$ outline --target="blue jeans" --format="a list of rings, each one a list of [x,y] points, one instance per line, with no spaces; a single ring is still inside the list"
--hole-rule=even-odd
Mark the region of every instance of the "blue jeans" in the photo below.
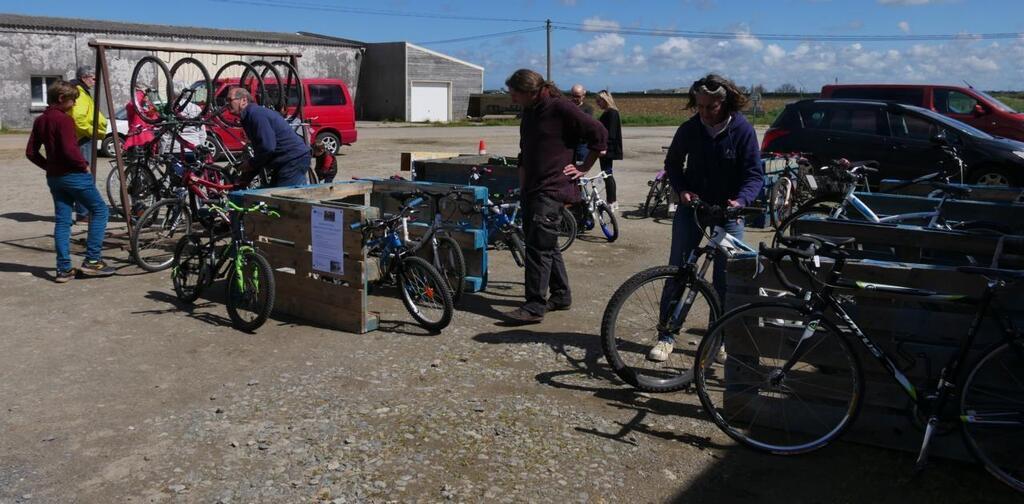
[[[76,204],[81,204],[91,215],[88,230],[86,260],[93,261],[100,260],[103,240],[109,216],[108,208],[97,189],[90,173],[73,173],[58,177],[46,177],[54,203],[55,219],[54,238],[57,257],[56,265],[58,272],[71,270],[70,245],[70,235],[72,207]]]
[[[581,163],[585,161],[589,154],[589,149],[587,144],[578,144],[574,150],[574,163]]]
[[[91,152],[93,143],[91,140],[79,144],[80,151],[87,164],[92,165]],[[85,206],[76,202],[74,212],[77,216],[78,219],[87,219],[89,213]]]
[[[704,237],[694,218],[694,212],[691,207],[679,205],[673,220],[672,241],[669,264],[675,266],[681,266],[687,263],[692,251],[699,246]],[[725,307],[727,256],[716,251],[713,267],[712,283],[721,303]],[[681,291],[684,287],[674,280],[668,280],[662,293],[659,318],[664,323],[672,313],[672,303],[682,295]],[[742,239],[744,231],[744,221],[741,219],[724,225],[726,232],[738,239]],[[666,341],[673,341],[675,337],[671,334],[661,334],[658,339]]]
[[[272,171],[271,178],[271,187],[281,187],[299,185],[305,185],[309,183],[308,176],[311,161],[311,157],[308,153],[294,160],[288,162]]]

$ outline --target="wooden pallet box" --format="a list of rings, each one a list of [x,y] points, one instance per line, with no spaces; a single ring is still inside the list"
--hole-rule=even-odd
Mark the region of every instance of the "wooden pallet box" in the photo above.
[[[469,184],[487,187],[489,194],[504,194],[513,189],[520,188],[518,161],[515,157],[507,157],[480,155],[464,155],[453,158],[443,159],[420,159],[412,162],[413,178],[418,181],[437,182],[451,184]],[[480,173],[481,178],[475,182],[470,180],[471,171],[473,167],[488,168],[491,173]]]
[[[1021,188],[954,184],[958,186],[971,189],[971,193],[964,198],[964,200],[997,203],[1024,204],[1024,192]],[[901,180],[884,179],[880,183],[879,190],[886,193],[922,197],[926,197],[937,189],[930,184],[926,183],[917,183],[902,187],[892,192],[894,188],[905,182]]]
[[[367,293],[368,272],[365,249],[359,231],[350,230],[347,224],[374,218],[379,211],[368,205],[373,183],[359,182],[241,191],[230,194],[234,202],[246,206],[264,202],[279,213],[281,217],[272,217],[253,212],[245,215],[246,235],[255,241],[258,250],[269,262],[274,271],[276,287],[275,311],[346,332],[364,333],[378,328],[378,314],[368,310]],[[342,221],[344,262],[343,273],[337,274],[313,270],[312,263],[311,211],[315,206],[334,210]]]
[[[938,372],[957,350],[973,319],[976,308],[961,303],[914,300],[860,290],[849,297],[844,306],[851,318],[874,342],[891,355],[920,393],[934,388]],[[843,439],[912,452],[919,450],[922,433],[911,409],[912,401],[863,345],[851,338],[850,343],[863,367],[865,384],[860,415]],[[865,260],[848,263],[844,276],[861,281],[929,289],[945,293],[979,296],[985,287],[985,278],[961,272],[947,266]],[[745,255],[729,261],[726,309],[757,301],[778,301],[799,304],[793,296],[784,294],[770,267],[754,278],[755,256]],[[766,311],[743,325],[754,337],[760,350],[790,347],[799,337],[803,327],[783,324],[783,313]],[[935,439],[933,455],[962,460],[971,459],[961,440],[958,428]],[[997,304],[1020,328],[1024,320],[1024,288],[1016,287],[1001,294]],[[990,319],[986,319],[966,364],[971,365],[981,352],[1000,339],[999,327]],[[754,353],[745,344],[746,339],[726,335],[726,348],[730,355],[740,358]],[[815,363],[825,369],[842,362],[841,356],[818,355]],[[790,280],[801,285],[808,283],[787,260],[783,270]],[[726,398],[726,407],[738,411],[744,402],[743,394],[735,394]],[[811,395],[808,401],[821,400],[816,406],[824,414],[829,413],[828,397]],[[726,381],[743,382],[742,370],[735,370],[731,376],[727,370]],[[823,260],[822,277],[831,267],[829,260]],[[959,399],[954,397],[950,402],[954,412]],[[759,419],[766,426],[771,421]]]

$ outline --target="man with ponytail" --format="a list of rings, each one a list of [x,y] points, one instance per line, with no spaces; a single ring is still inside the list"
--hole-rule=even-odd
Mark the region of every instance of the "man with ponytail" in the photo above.
[[[527,301],[521,307],[506,313],[506,317],[517,323],[536,323],[542,321],[546,311],[569,310],[572,300],[567,271],[557,244],[563,206],[580,199],[576,179],[590,169],[607,148],[607,131],[598,121],[563,96],[553,82],[547,81],[538,73],[528,69],[519,69],[505,81],[513,102],[523,107],[520,129],[520,155],[519,160],[524,229],[526,237],[525,289]],[[581,138],[586,142],[589,152],[581,165],[574,164],[574,151]]]

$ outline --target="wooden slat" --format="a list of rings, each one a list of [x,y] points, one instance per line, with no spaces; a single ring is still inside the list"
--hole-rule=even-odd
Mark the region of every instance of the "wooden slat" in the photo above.
[[[412,169],[413,162],[419,160],[432,160],[447,159],[457,157],[461,155],[460,153],[450,152],[440,152],[418,151],[412,152],[402,152],[400,155],[400,171],[411,171]]]
[[[972,191],[963,199],[970,201],[980,201],[998,203],[1015,203],[1020,204],[1024,203],[1024,191],[1020,188],[953,184],[962,187],[968,188]],[[935,187],[927,183],[916,183],[902,188],[891,194],[897,194],[922,197],[926,197],[934,191]],[[905,181],[886,179],[880,182],[880,191],[889,193],[892,188]]]
[[[344,259],[344,273],[340,275],[317,271],[312,268],[312,252],[304,248],[303,249],[272,242],[262,242],[257,244],[258,249],[266,256],[275,270],[279,268],[291,268],[296,275],[307,276],[314,273],[321,276],[338,279],[355,286],[364,286],[366,281],[364,262],[348,256]]]

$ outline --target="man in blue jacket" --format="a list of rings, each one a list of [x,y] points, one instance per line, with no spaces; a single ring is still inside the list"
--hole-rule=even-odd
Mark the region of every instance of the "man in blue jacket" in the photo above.
[[[764,176],[756,134],[753,127],[740,112],[748,100],[730,80],[715,74],[709,74],[691,85],[687,107],[698,112],[678,128],[665,159],[664,168],[681,204],[674,217],[670,258],[670,265],[681,266],[686,262],[692,250],[699,245],[703,235],[694,218],[694,210],[687,205],[699,200],[712,205],[736,207],[749,206],[756,198],[764,184]],[[648,359],[658,362],[666,361],[674,351],[674,334],[661,333],[658,342],[648,354]],[[716,254],[713,271],[713,284],[720,300],[724,304],[726,281],[726,257]],[[667,316],[670,300],[675,299],[680,287],[670,280],[664,289],[661,302],[662,319]],[[744,227],[743,219],[726,224],[725,231],[737,238],[742,238]]]
[[[277,187],[307,184],[311,158],[310,148],[277,111],[255,104],[249,91],[241,87],[235,87],[228,90],[229,110],[240,117],[242,127],[254,151],[254,157],[242,164],[241,169],[244,173],[260,167],[266,167],[272,187]]]

